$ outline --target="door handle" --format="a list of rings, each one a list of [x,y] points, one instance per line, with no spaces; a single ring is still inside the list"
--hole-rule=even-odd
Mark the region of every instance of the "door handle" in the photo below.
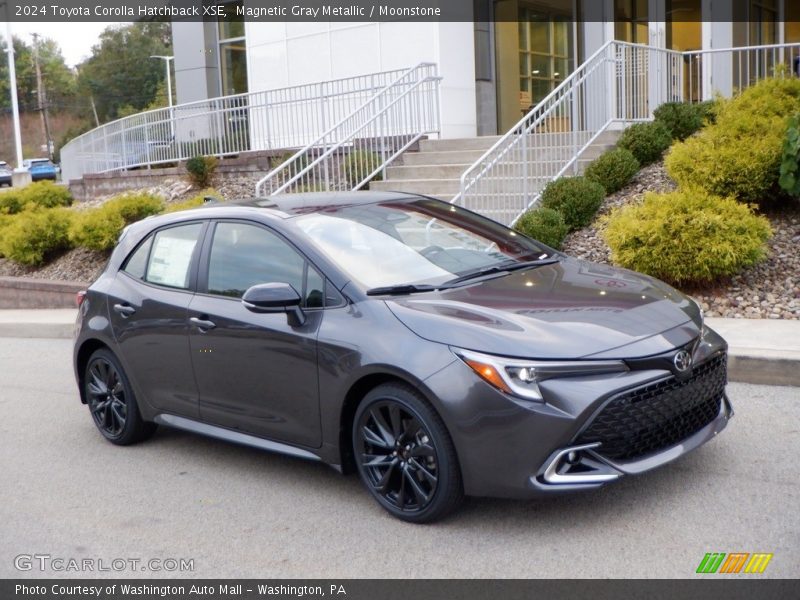
[[[191,323],[197,327],[202,331],[209,330],[215,328],[216,324],[212,321],[194,317],[189,319]]]
[[[135,314],[136,310],[131,306],[126,303],[120,304],[113,304],[113,310],[119,314],[124,318],[126,318],[134,314]]]

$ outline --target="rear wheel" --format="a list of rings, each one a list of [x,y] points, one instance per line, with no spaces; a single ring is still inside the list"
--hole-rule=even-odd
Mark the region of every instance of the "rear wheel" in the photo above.
[[[442,518],[456,509],[463,499],[462,481],[454,446],[440,417],[414,388],[401,384],[385,384],[375,388],[365,396],[354,417],[353,434],[354,453],[360,477],[370,493],[389,513],[405,521],[420,523],[431,522]]]
[[[101,434],[112,443],[119,445],[129,445],[147,438],[155,431],[157,425],[143,421],[133,391],[121,365],[115,356],[108,349],[99,349],[92,354],[87,364],[84,377],[85,397],[94,422]]]

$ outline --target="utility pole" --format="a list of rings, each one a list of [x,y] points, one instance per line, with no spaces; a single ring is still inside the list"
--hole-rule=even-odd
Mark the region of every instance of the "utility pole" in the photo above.
[[[33,54],[37,84],[37,95],[39,107],[38,109],[41,113],[42,123],[46,144],[48,156],[52,161],[53,158],[53,147],[51,141],[49,125],[49,120],[46,93],[42,77],[39,59],[39,34],[33,32]]]

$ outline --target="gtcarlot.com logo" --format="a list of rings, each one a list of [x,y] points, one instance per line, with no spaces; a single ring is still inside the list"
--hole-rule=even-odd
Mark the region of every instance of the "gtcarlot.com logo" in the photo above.
[[[62,572],[115,572],[132,571],[171,572],[194,572],[194,559],[176,558],[147,558],[121,557],[109,559],[82,557],[81,558],[53,556],[49,554],[19,554],[14,559],[14,567],[20,571],[28,571],[32,570]]]
[[[705,574],[737,574],[741,573],[752,574],[762,574],[773,557],[773,553],[746,553],[738,552],[736,553],[706,553],[704,557],[697,568],[696,573]]]

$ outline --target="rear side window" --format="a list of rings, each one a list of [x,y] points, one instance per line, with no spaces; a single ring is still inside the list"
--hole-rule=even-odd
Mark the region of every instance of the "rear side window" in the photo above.
[[[144,278],[148,283],[181,289],[189,289],[190,269],[192,258],[203,224],[196,223],[160,230],[154,235]]]
[[[244,223],[223,222],[216,225],[210,255],[208,277],[208,293],[237,298],[241,298],[249,287],[258,284],[276,282],[289,283],[300,294],[306,307],[321,307],[324,303],[324,280],[293,247],[277,235],[261,227]]]
[[[150,236],[129,256],[123,270],[130,275],[138,279],[144,279],[147,265],[147,261],[152,243],[153,236]]]

